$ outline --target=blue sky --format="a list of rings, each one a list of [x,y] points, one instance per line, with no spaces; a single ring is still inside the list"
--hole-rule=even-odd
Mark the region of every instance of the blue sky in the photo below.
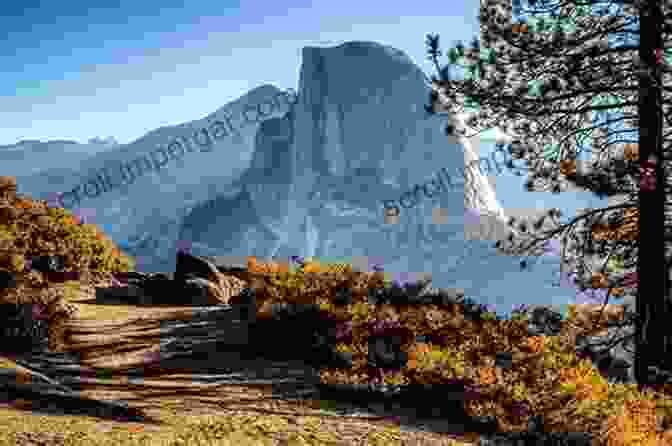
[[[228,1],[185,1],[71,0],[64,2],[23,0],[5,4],[0,19],[0,99],[0,118],[3,129],[0,144],[13,144],[22,139],[72,139],[85,143],[89,138],[113,136],[121,143],[128,143],[156,128],[200,119],[259,85],[270,83],[281,89],[297,88],[302,46],[334,45],[351,40],[371,40],[402,49],[427,75],[435,72],[426,57],[425,36],[429,33],[440,33],[444,51],[461,39],[466,46],[480,33],[477,18],[479,1],[434,2],[430,5],[398,0],[381,2],[356,0],[324,1],[297,0],[276,2],[265,0]],[[603,207],[607,200],[598,200],[589,193],[569,192],[557,195],[523,191],[524,178],[505,172],[496,178],[496,195],[504,209],[546,209],[557,206],[568,216],[574,215],[577,208]],[[494,142],[483,141],[480,146],[480,157],[487,157],[494,149]]]
[[[332,41],[336,44],[349,40],[373,40],[402,49],[428,73],[431,67],[425,60],[424,34],[431,32],[447,32],[445,38],[470,38],[478,33],[475,2],[467,6],[451,2],[449,6],[433,6],[429,11],[403,1],[379,3],[348,0],[332,2],[246,0],[240,4],[224,1],[96,1],[40,2],[27,0],[4,5],[0,25],[7,38],[0,39],[0,56],[3,68],[0,80],[0,117],[4,123],[1,143],[8,144],[26,138],[69,138],[84,141],[91,137],[113,135],[121,142],[129,142],[160,126],[180,123],[202,117],[261,84],[272,83],[282,89],[297,87],[301,47]]]

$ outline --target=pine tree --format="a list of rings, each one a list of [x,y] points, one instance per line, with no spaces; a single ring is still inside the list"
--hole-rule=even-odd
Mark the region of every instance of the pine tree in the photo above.
[[[614,14],[614,2],[601,2],[610,8],[606,15],[591,14],[594,0],[561,0],[552,6],[530,0],[529,13],[551,12],[551,19],[540,17],[533,23],[511,24],[510,0],[481,1],[481,42],[474,38],[470,52],[460,43],[448,54],[449,64],[441,69],[437,61],[441,54],[438,35],[427,36],[428,51],[440,77],[433,76],[429,112],[438,110],[462,113],[467,102],[477,103],[481,109],[466,120],[466,126],[482,131],[498,126],[511,136],[508,149],[512,157],[507,166],[514,170],[513,160],[523,160],[530,168],[525,190],[559,193],[575,188],[585,189],[600,197],[614,199],[607,207],[582,213],[564,223],[559,223],[560,211],[553,209],[533,223],[509,221],[513,229],[506,243],[497,242],[497,248],[510,254],[541,254],[552,240],[562,238],[562,264],[567,261],[579,289],[607,288],[605,305],[614,292],[621,295],[630,291],[634,277],[637,300],[635,374],[640,387],[654,383],[657,378],[647,373],[650,366],[662,373],[672,368],[672,333],[666,326],[672,318],[665,244],[665,208],[669,189],[663,171],[672,138],[662,128],[671,122],[669,88],[662,85],[672,71],[664,56],[668,50],[663,45],[672,30],[670,6],[654,0],[623,0],[622,11]],[[464,80],[451,80],[447,68],[461,56],[471,63],[470,75]],[[622,115],[608,119],[606,125],[591,125],[591,113],[601,111]],[[585,151],[586,139],[591,143],[593,155],[591,164],[579,159],[578,154]],[[484,58],[479,44],[496,51],[494,57]],[[601,267],[595,272],[584,259],[600,260]],[[447,132],[465,134],[467,130],[453,126]],[[610,126],[619,123],[627,125],[626,129],[612,131]],[[620,268],[608,270],[614,259],[620,259]],[[618,37],[617,45],[609,44],[607,36]],[[534,91],[528,91],[528,83],[537,82]],[[541,229],[550,219],[551,229]],[[507,144],[498,141],[498,151]],[[640,43],[632,42],[639,35]]]

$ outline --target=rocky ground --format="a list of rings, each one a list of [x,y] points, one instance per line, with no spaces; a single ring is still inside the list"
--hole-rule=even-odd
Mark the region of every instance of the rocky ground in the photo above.
[[[95,414],[111,423],[124,418],[131,422],[150,423],[142,414],[160,418],[167,411],[178,410],[195,414],[231,413],[234,407],[249,414],[276,413],[321,417],[325,423],[349,424],[343,420],[366,420],[365,424],[371,429],[379,423],[389,426],[392,419],[408,435],[438,435],[437,439],[456,438],[469,441],[462,421],[451,423],[444,419],[418,417],[413,408],[403,410],[387,407],[383,400],[369,408],[343,401],[332,400],[328,410],[320,406],[317,371],[302,361],[284,361],[243,358],[239,352],[249,343],[248,325],[244,322],[250,313],[241,314],[242,308],[229,305],[180,307],[133,304],[118,302],[113,305],[106,301],[105,293],[99,293],[94,301],[78,305],[110,306],[126,315],[103,321],[92,320],[93,310],[71,326],[70,341],[81,344],[77,354],[40,351],[14,356],[19,374],[5,373],[3,379],[5,390],[10,389],[24,401],[49,401],[38,410],[33,403],[31,411],[43,413]],[[530,334],[557,334],[559,315],[552,307],[530,308]],[[127,362],[120,361],[114,345],[134,338],[137,350]],[[137,368],[138,353],[158,355],[161,368]],[[623,370],[606,360],[604,354],[596,351],[595,356],[607,375]],[[129,332],[125,337],[120,327],[132,320],[137,324],[146,321],[142,334]],[[33,377],[31,383],[17,383],[18,374]],[[101,368],[109,370],[109,377],[99,377]],[[114,280],[132,282],[128,277],[118,276]],[[99,284],[110,285],[113,280],[103,281],[98,278]],[[136,275],[136,283],[143,283],[142,275]],[[476,434],[483,439],[495,437]],[[622,373],[609,378],[621,379]],[[87,342],[92,344],[92,349],[85,348]],[[301,397],[302,404],[292,403]],[[137,298],[137,288],[132,295]]]
[[[87,251],[93,246],[111,256],[108,262],[121,262],[104,235],[66,215],[25,199],[15,197],[16,184],[1,183],[8,206],[0,206],[0,218],[21,223],[24,233],[3,234],[0,250],[9,239],[15,244],[7,248],[9,264],[0,267],[0,280],[3,324],[1,350],[21,368],[23,376],[33,376],[32,382],[18,382],[12,371],[3,376],[5,396],[11,392],[24,401],[43,401],[42,407],[63,405],[62,410],[75,410],[79,406],[113,417],[138,417],[138,412],[111,402],[81,400],[84,393],[115,394],[114,401],[122,398],[147,401],[163,386],[183,389],[228,388],[232,393],[231,386],[270,386],[280,402],[290,398],[284,391],[300,385],[306,395],[315,392],[316,371],[307,364],[277,360],[258,364],[240,355],[241,350],[249,353],[252,337],[259,337],[259,330],[250,330],[254,316],[271,316],[274,310],[262,302],[241,305],[240,297],[255,286],[258,277],[244,265],[230,265],[182,253],[178,254],[176,271],[164,274],[114,273],[85,269],[80,273],[65,272],[65,264],[75,265],[82,260],[66,251],[64,256],[50,255],[28,256],[27,252],[54,252],[65,231]],[[606,346],[610,339],[631,335],[631,327],[612,326],[599,332],[585,332],[575,340],[577,351],[589,357],[610,382],[632,382],[632,355],[626,343]],[[556,309],[544,306],[528,309],[530,335],[557,336],[562,318]],[[292,351],[311,348],[332,349],[329,345],[307,345],[298,337],[292,340]],[[142,385],[138,384],[130,375],[142,375]],[[17,268],[22,259],[30,259],[25,268]],[[630,304],[624,307],[623,315],[632,313]],[[589,315],[594,309],[584,308],[582,314]],[[612,316],[621,311],[610,306]],[[170,364],[170,374],[160,370]],[[98,376],[103,369],[109,379]],[[313,340],[315,332],[305,337]],[[37,245],[27,249],[29,242]]]
[[[316,370],[304,362],[295,360],[282,361],[240,357],[249,342],[246,319],[250,314],[226,304],[177,306],[152,304],[150,295],[146,302],[128,300],[141,298],[139,290],[162,290],[153,284],[146,288],[140,285],[152,281],[154,275],[110,276],[91,274],[82,290],[87,291],[71,302],[78,308],[77,317],[70,325],[66,339],[72,352],[49,350],[44,343],[34,345],[33,351],[5,354],[6,363],[0,381],[6,396],[6,409],[30,410],[31,416],[55,414],[77,416],[94,416],[108,424],[139,423],[146,425],[176,411],[191,415],[245,413],[258,418],[272,413],[281,414],[299,423],[301,418],[318,417],[326,429],[351,444],[369,432],[396,431],[399,435],[416,436],[441,444],[451,437],[466,440],[469,435],[446,433],[459,431],[459,425],[438,427],[435,420],[415,421],[392,420],[393,412],[356,407],[346,401],[333,404],[328,410],[321,407],[320,400],[309,399],[318,395]],[[154,367],[138,367],[147,355],[154,353]],[[115,346],[120,343],[137,348],[120,355]],[[200,284],[210,295],[203,293],[204,298],[218,296],[207,284]],[[134,328],[126,331],[121,328],[131,323]],[[101,377],[100,370],[108,370],[108,376]],[[112,290],[116,301],[104,290]],[[168,388],[172,397],[165,396]],[[137,284],[134,290],[128,284]],[[291,402],[299,398],[301,403]]]

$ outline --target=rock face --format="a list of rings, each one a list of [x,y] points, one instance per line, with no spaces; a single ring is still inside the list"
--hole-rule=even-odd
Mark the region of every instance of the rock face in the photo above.
[[[451,143],[443,132],[444,116],[426,116],[424,109],[429,93],[423,73],[406,55],[392,48],[368,42],[350,42],[333,48],[304,48],[297,102],[286,117],[266,121],[260,127],[255,154],[249,170],[242,180],[243,190],[238,197],[217,198],[194,209],[186,218],[182,237],[220,250],[221,255],[289,256],[294,255],[349,258],[366,256],[386,259],[388,263],[407,258],[410,250],[421,256],[424,246],[450,243],[451,239],[464,239],[464,214],[466,205],[494,215],[502,215],[493,194],[481,189],[490,185],[476,181],[478,187],[464,187],[464,174],[458,169],[475,154],[466,155],[457,141]],[[397,201],[408,191],[421,184],[441,167],[445,167],[453,179],[453,185],[442,192],[430,192],[434,199],[424,198],[417,208],[402,211],[402,223],[385,227],[382,209],[383,201]],[[448,210],[442,222],[432,218],[432,207]],[[481,179],[477,168],[466,180]],[[360,67],[355,75],[351,66]]]
[[[115,302],[125,304],[142,304],[207,305],[228,304],[232,297],[237,296],[247,286],[244,281],[232,276],[220,272],[214,264],[205,259],[178,251],[176,270],[172,278],[165,274],[158,274],[133,272],[116,274],[115,278],[122,286],[103,288],[96,288],[96,298],[101,302]]]
[[[177,266],[174,279],[178,283],[182,282],[187,296],[191,295],[190,292],[192,289],[195,294],[191,301],[204,302],[209,305],[224,304],[228,304],[231,298],[239,294],[246,286],[245,282],[233,276],[221,273],[215,265],[208,260],[182,252],[178,252],[177,259]]]

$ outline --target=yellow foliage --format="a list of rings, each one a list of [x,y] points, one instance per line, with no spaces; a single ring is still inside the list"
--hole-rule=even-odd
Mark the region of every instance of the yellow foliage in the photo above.
[[[82,271],[88,269],[93,271],[117,272],[135,270],[135,262],[132,258],[122,253],[110,238],[94,225],[84,224],[68,210],[49,207],[47,203],[23,197],[9,202],[9,206],[15,212],[5,212],[3,221],[0,221],[0,244],[3,250],[13,254],[8,265],[13,272],[25,272],[25,260],[35,256],[50,255],[59,255],[64,258],[64,271]]]
[[[520,382],[515,384],[514,385],[512,389],[512,396],[514,400],[519,401],[523,401],[527,400],[528,394],[528,390],[524,383]]]
[[[606,439],[607,446],[652,446],[656,444],[658,439],[656,434],[656,405],[655,401],[644,399],[629,399],[624,401],[620,413],[610,416],[605,424],[601,433],[603,438]]]

